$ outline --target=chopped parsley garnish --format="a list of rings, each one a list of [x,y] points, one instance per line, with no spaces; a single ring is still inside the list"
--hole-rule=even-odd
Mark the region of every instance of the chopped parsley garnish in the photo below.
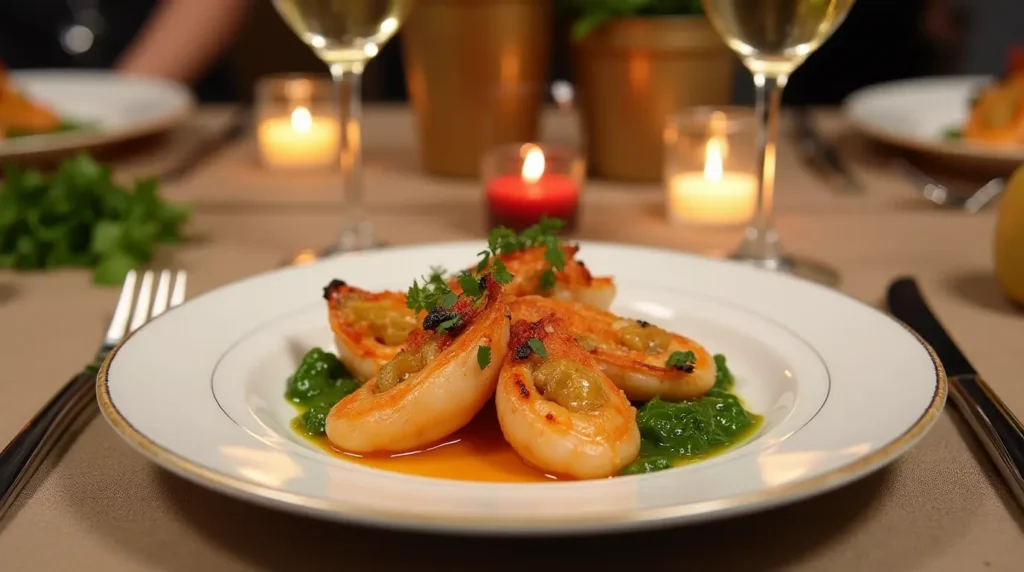
[[[451,330],[455,330],[459,328],[462,324],[461,320],[461,316],[456,315],[455,317],[444,321],[438,326],[437,331],[438,333],[442,334],[446,333]]]
[[[545,347],[543,343],[539,338],[534,337],[529,339],[527,343],[530,349],[537,355],[543,359],[548,359],[548,355]]]
[[[446,309],[451,309],[457,301],[458,297],[455,293],[449,290],[442,298],[441,302],[441,306]]]
[[[556,277],[553,270],[551,268],[547,268],[541,275],[539,281],[539,285],[541,289],[547,291],[551,290],[555,287],[556,283]]]
[[[447,284],[444,277],[444,269],[439,267],[431,267],[431,273],[423,278],[423,285],[421,286],[418,280],[414,280],[413,284],[407,292],[406,306],[415,311],[429,311],[439,306],[450,308],[455,303],[456,299]]]
[[[425,330],[432,330],[443,333],[459,325],[461,317],[455,312],[441,306],[437,306],[430,310],[424,319],[422,325]]]
[[[491,348],[488,346],[479,346],[477,354],[477,361],[480,369],[483,370],[490,364],[491,358]]]
[[[462,289],[465,294],[474,297],[479,297],[482,291],[479,280],[468,272],[463,272],[458,277],[458,281]]]
[[[556,282],[555,271],[564,270],[567,260],[561,240],[556,232],[566,224],[560,219],[551,219],[543,217],[538,223],[524,230],[517,235],[514,231],[505,227],[497,227],[491,231],[488,241],[488,249],[477,254],[482,257],[477,266],[478,273],[486,268],[493,261],[495,279],[500,283],[504,284],[499,277],[507,274],[509,282],[511,278],[498,256],[536,247],[545,247],[544,258],[551,266],[544,270],[540,278],[540,287],[544,290],[552,290]]]
[[[674,351],[669,357],[666,363],[666,367],[672,367],[688,373],[693,372],[696,361],[696,357],[693,351]]]
[[[506,285],[510,283],[515,276],[509,272],[504,262],[499,259],[495,258],[493,267],[491,273],[496,282],[502,285]]]

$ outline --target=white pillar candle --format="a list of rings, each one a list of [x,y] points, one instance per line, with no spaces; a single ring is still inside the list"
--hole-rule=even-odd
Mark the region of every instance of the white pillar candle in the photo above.
[[[723,144],[715,137],[709,139],[706,146],[704,172],[684,172],[673,175],[666,181],[667,207],[671,221],[681,224],[715,226],[736,226],[748,223],[755,213],[757,188],[757,178],[745,173],[723,171]]]
[[[265,166],[276,168],[304,168],[329,166],[339,162],[339,128],[337,120],[329,117],[314,116],[304,107],[296,107],[289,116],[265,118],[261,120],[257,130],[257,137],[260,156]]]

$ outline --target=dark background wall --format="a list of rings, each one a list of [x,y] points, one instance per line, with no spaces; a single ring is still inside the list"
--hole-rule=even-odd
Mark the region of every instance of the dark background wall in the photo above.
[[[846,21],[831,39],[795,73],[787,90],[787,103],[837,103],[849,92],[863,85],[905,77],[949,73],[997,74],[1002,72],[1007,51],[1012,44],[1024,44],[1024,0],[858,0]],[[251,98],[254,83],[260,75],[285,71],[324,72],[324,67],[281,21],[269,2],[259,0],[233,51],[231,62],[236,71],[240,98]],[[401,65],[401,37],[399,33],[367,68],[364,84],[364,96],[367,100],[404,101],[406,94]],[[556,17],[552,55],[552,78],[571,78],[568,43],[568,18],[559,12]],[[932,4],[950,12],[948,33],[956,35],[952,40],[942,38],[929,8]],[[752,88],[748,74],[741,68],[736,83],[735,101],[745,103],[752,101]]]

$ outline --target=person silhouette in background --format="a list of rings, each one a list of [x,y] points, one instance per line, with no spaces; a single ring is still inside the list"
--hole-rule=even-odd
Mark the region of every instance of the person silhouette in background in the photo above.
[[[232,72],[224,56],[245,19],[252,0],[0,0],[0,62],[10,69],[43,68],[109,68],[132,74],[165,78],[191,85],[202,101],[236,100],[237,91]]]

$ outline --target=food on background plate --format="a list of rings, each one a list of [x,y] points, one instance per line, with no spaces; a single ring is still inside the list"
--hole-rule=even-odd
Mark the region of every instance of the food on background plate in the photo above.
[[[1024,47],[1016,47],[1010,52],[1006,75],[984,86],[975,96],[971,104],[970,114],[962,129],[947,133],[948,138],[957,139],[994,146],[1015,146],[1024,145]]]
[[[597,364],[577,342],[559,317],[552,314],[532,322],[521,320],[513,324],[507,353],[495,396],[495,404],[501,429],[507,441],[528,463],[550,474],[581,479],[613,476],[636,459],[640,449],[640,435],[635,420],[636,412],[624,394],[601,371]]]
[[[190,208],[163,200],[158,193],[158,182],[154,179],[137,179],[132,186],[122,186],[113,180],[110,169],[85,154],[62,160],[53,174],[8,165],[0,182],[0,268],[13,268],[21,270],[39,270],[63,267],[87,267],[92,269],[94,282],[103,285],[120,285],[128,272],[150,260],[157,244],[181,242],[183,226],[190,216]]]
[[[747,439],[759,427],[761,418],[747,410],[732,390],[734,381],[723,355],[711,356],[700,344],[649,323],[616,316],[583,302],[534,295],[539,290],[550,295],[572,256],[555,234],[559,221],[545,221],[520,235],[503,228],[494,229],[478,264],[450,278],[438,267],[403,294],[394,292],[369,293],[335,279],[323,290],[342,360],[317,348],[309,351],[287,385],[285,398],[301,410],[292,427],[324,449],[366,466],[419,475],[467,480],[510,481],[597,478],[658,471],[709,457]],[[529,253],[530,264],[515,265],[517,253]],[[529,280],[517,279],[512,267],[533,275]],[[353,361],[354,348],[372,351]],[[367,377],[371,365],[380,369]]]
[[[340,362],[361,381],[365,381],[377,373],[380,366],[394,358],[404,346],[410,334],[418,326],[416,313],[407,307],[405,294],[400,292],[370,292],[351,286],[340,280],[333,280],[324,290],[324,297],[328,303],[330,324],[334,334]]]
[[[484,276],[481,280],[479,296],[462,295],[451,306],[439,305],[431,309],[424,319],[422,327],[412,332],[405,347],[359,389],[342,399],[331,409],[326,422],[326,435],[331,444],[342,450],[355,453],[405,452],[434,443],[466,425],[492,397],[509,335],[509,318],[501,285],[490,276]]]
[[[77,124],[63,120],[52,110],[28,97],[18,89],[4,66],[0,63],[0,139],[72,130],[78,128]]]
[[[713,387],[717,368],[712,357],[704,347],[690,339],[667,331],[646,321],[625,318],[581,304],[533,296],[514,299],[510,308],[514,319],[534,321],[550,314],[556,314],[562,318],[577,341],[597,363],[602,370],[632,401],[646,401],[656,397],[675,401],[700,397]]]

